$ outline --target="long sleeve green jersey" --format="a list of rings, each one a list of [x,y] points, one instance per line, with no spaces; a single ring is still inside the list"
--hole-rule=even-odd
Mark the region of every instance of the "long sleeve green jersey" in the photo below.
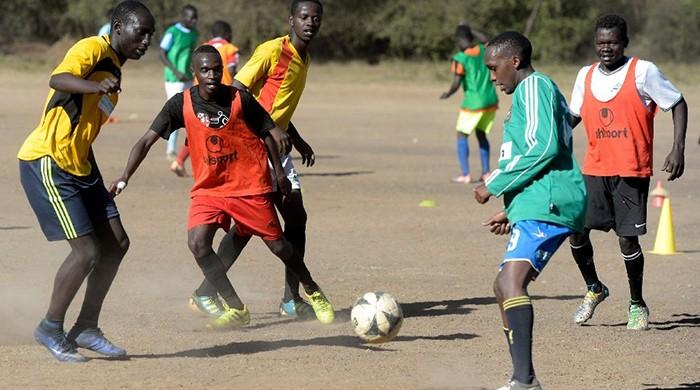
[[[512,106],[504,122],[503,143],[500,150],[498,169],[494,170],[486,182],[489,192],[497,197],[503,197],[509,221],[513,223],[523,220],[536,220],[559,224],[577,231],[583,230],[586,208],[586,192],[582,174],[573,154],[572,137],[572,129],[568,120],[568,106],[565,99],[556,85],[550,78],[538,72],[534,72],[519,83],[513,93]]]

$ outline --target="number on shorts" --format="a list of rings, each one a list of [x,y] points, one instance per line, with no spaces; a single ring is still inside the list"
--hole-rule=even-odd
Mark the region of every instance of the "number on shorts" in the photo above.
[[[520,232],[519,229],[515,228],[512,231],[510,239],[507,247],[507,251],[511,251],[515,249],[517,246],[518,241],[520,236]]]

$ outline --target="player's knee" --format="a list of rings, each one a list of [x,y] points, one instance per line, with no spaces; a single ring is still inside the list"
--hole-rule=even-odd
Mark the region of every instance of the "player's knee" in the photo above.
[[[191,235],[188,239],[188,246],[191,252],[196,259],[198,259],[206,256],[213,251],[211,247],[207,245],[204,241],[200,239],[195,235]]]
[[[293,248],[291,244],[285,239],[281,238],[276,240],[269,240],[265,241],[268,247],[274,255],[283,260],[290,259],[293,255]]]
[[[99,245],[95,243],[90,243],[73,249],[73,257],[78,263],[80,268],[82,268],[86,273],[93,269],[96,264],[101,260],[102,256],[102,251]]]
[[[119,262],[125,256],[130,246],[130,240],[128,236],[124,235],[121,239],[118,240],[116,246],[115,251],[115,255],[114,257],[118,258]]]
[[[641,251],[641,247],[640,246],[638,237],[634,236],[630,237],[619,237],[619,243],[622,254],[628,256],[632,255]]]
[[[585,233],[575,233],[569,236],[569,242],[571,246],[577,246],[575,247],[581,246],[585,244],[589,241],[589,236],[588,234],[584,232]]]
[[[493,291],[498,301],[501,301],[502,299],[502,291],[500,287],[499,278],[498,276],[494,281],[493,284],[492,289],[493,287]],[[500,272],[499,275],[500,277]]]

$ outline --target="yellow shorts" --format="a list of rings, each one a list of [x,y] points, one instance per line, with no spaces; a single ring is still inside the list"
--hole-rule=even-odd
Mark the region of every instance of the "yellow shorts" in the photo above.
[[[483,131],[487,134],[489,133],[493,125],[495,117],[495,110],[481,111],[473,111],[461,110],[459,114],[456,126],[457,131],[470,135],[475,128]]]

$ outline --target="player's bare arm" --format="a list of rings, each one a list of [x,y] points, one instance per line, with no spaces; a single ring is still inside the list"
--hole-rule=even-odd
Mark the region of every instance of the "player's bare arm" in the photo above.
[[[113,77],[108,77],[100,82],[93,81],[80,78],[70,73],[61,73],[52,76],[49,83],[50,87],[57,90],[74,94],[97,94],[95,93],[107,94],[121,91],[120,90],[119,81]]]
[[[444,92],[441,94],[440,99],[446,99],[448,98],[458,90],[462,81],[464,77],[463,75],[454,74],[454,76],[451,84],[448,90],[449,91]]]
[[[305,141],[301,136],[294,125],[290,122],[289,124],[288,133],[291,139],[292,144],[294,147],[300,154],[302,158],[302,163],[308,167],[313,166],[315,162],[315,155],[313,150],[309,144],[305,142]]]
[[[181,81],[186,81],[186,79],[185,75],[181,72],[177,70],[173,63],[169,60],[167,56],[167,52],[163,49],[161,48],[160,52],[159,57],[162,63],[173,72],[176,77]]]
[[[669,173],[668,180],[671,181],[682,176],[684,172],[684,159],[685,141],[687,129],[687,121],[688,109],[687,104],[684,98],[682,98],[672,109],[672,116],[674,128],[674,140],[671,152],[666,157],[662,171]]]
[[[110,184],[109,191],[113,196],[119,195],[127,185],[130,178],[133,175],[147,155],[150,149],[160,137],[155,131],[149,129],[136,143],[132,148],[125,168],[120,178]]]
[[[264,139],[264,141],[268,151],[268,156],[272,164],[274,171],[277,184],[280,192],[284,195],[288,195],[291,191],[291,184],[286,175],[282,166],[280,158],[280,152],[278,148],[276,142],[271,135],[267,135]]]

